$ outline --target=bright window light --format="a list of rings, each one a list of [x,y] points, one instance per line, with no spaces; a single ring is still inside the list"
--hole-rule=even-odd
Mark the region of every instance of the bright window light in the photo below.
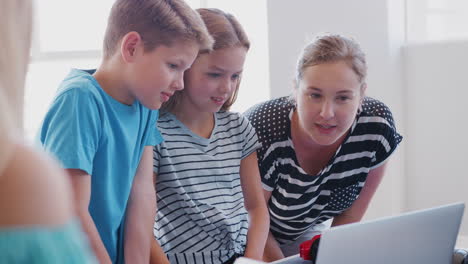
[[[425,42],[468,39],[468,27],[466,26],[468,23],[468,1],[464,0],[407,0],[407,36],[409,42]]]
[[[40,52],[53,52],[76,51],[101,50],[106,23],[110,9],[114,1],[112,0],[101,0],[97,1],[93,0],[67,1],[59,0],[47,0],[43,1],[36,1],[37,13],[38,17],[36,21],[38,22],[37,29]]]

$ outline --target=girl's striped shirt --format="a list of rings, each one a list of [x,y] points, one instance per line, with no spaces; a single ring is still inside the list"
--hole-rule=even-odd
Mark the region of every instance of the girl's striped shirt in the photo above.
[[[158,121],[158,128],[161,132],[165,141],[154,148],[154,170],[156,174],[156,186],[158,210],[154,227],[154,235],[166,253],[171,263],[223,263],[235,254],[243,254],[246,244],[246,238],[248,227],[248,216],[244,206],[244,202],[239,173],[241,160],[249,155],[260,147],[257,136],[254,129],[246,118],[237,113],[227,112],[214,113],[215,125],[210,138],[202,138],[191,131],[173,115],[169,113],[164,114]]]

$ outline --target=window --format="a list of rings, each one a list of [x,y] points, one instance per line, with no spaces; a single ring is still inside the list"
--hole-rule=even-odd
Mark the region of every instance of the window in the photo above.
[[[42,1],[36,0],[36,19],[34,36],[32,46],[32,60],[26,80],[25,103],[25,124],[26,136],[30,139],[34,138],[48,108],[54,97],[59,84],[72,68],[92,69],[98,67],[100,62],[102,42],[109,12],[114,0],[90,0],[72,1],[52,0]],[[254,104],[269,98],[268,71],[266,0],[258,1],[202,0],[185,0],[192,8],[205,7],[216,7],[233,14],[237,17],[249,35],[251,42],[251,47],[245,64],[243,77],[238,98],[231,110],[242,112]],[[262,23],[258,20],[260,16]]]
[[[36,2],[38,18],[37,29],[38,31],[36,44],[40,52],[47,53],[74,51],[88,51],[92,50],[97,51],[101,49],[105,28],[106,22],[113,0],[101,0],[97,1],[89,0],[72,1],[54,0],[49,0],[45,1],[40,1]]]
[[[35,1],[36,15],[34,27],[34,34],[31,53],[32,59],[26,79],[25,102],[25,118],[24,123],[26,136],[30,139],[34,139],[38,128],[54,96],[59,84],[72,68],[95,68],[99,65],[102,43],[107,17],[113,0],[102,0],[96,1],[90,0],[72,1],[48,0],[48,1]]]
[[[468,24],[468,1],[464,0],[407,0],[407,36],[409,42],[421,42],[436,41],[453,40],[468,39],[468,27],[465,26]]]
[[[93,0],[68,1],[58,0],[48,0],[46,1],[36,1],[37,12],[38,16],[36,29],[37,33],[37,37],[33,50],[43,55],[48,55],[65,52],[100,51],[102,45],[108,17],[111,7],[115,0],[101,0],[97,1]],[[197,8],[201,5],[198,0],[188,0],[187,3],[193,8]]]

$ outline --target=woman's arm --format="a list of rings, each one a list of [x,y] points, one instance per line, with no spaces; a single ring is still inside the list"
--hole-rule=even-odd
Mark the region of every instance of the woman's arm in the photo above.
[[[360,221],[364,215],[369,205],[371,200],[377,189],[382,179],[385,172],[387,166],[387,162],[378,167],[369,171],[366,182],[358,198],[352,205],[352,206],[338,216],[335,217],[333,221],[332,226],[336,226]]]
[[[241,183],[245,203],[245,207],[249,215],[249,228],[247,236],[247,245],[245,253],[245,257],[258,260],[262,260],[263,253],[269,230],[269,217],[267,207],[262,194],[262,190],[260,176],[258,168],[256,151],[252,153],[241,161],[240,173]]]
[[[263,255],[263,261],[268,262],[276,261],[285,257],[282,252],[278,243],[270,231],[269,231]],[[268,203],[270,199],[272,192],[270,191],[263,190],[264,199],[268,209]]]

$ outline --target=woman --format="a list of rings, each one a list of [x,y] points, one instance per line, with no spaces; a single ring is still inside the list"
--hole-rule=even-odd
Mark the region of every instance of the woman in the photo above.
[[[63,171],[45,155],[34,150],[23,142],[21,129],[24,83],[28,63],[31,34],[32,9],[30,0],[1,0],[0,5],[0,59],[0,214],[0,263],[95,263],[81,233],[78,222],[73,221],[73,211],[69,186]]]
[[[246,114],[258,133],[262,148],[257,151],[265,198],[268,203],[271,221],[270,232],[264,254],[264,261],[275,260],[298,253],[300,243],[311,238],[314,231],[324,222],[333,218],[332,226],[360,221],[364,214],[384,174],[388,158],[403,138],[396,132],[391,112],[383,103],[365,96],[366,86],[366,63],[364,54],[357,43],[350,39],[339,35],[324,35],[316,38],[313,42],[306,46],[298,62],[294,91],[291,97],[283,97],[262,103],[251,108]]]

